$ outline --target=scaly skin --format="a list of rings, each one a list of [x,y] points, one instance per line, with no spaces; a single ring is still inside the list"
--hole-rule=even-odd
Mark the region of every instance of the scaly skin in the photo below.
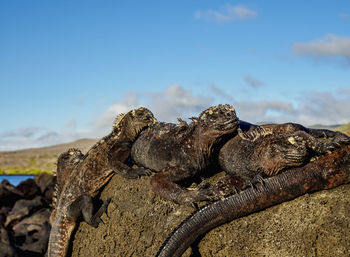
[[[205,200],[210,198],[211,191],[203,185],[199,186],[198,190],[189,190],[177,184],[178,181],[206,172],[211,169],[213,165],[218,163],[217,158],[219,149],[236,131],[238,124],[238,120],[234,108],[229,105],[220,105],[211,107],[201,113],[198,118],[192,118],[193,122],[189,125],[181,119],[179,124],[165,123],[157,123],[144,130],[132,146],[131,159],[139,166],[152,170],[157,173],[150,180],[151,187],[154,192],[162,197],[180,204],[193,204],[193,202]]]
[[[232,138],[221,148],[219,155],[219,162],[222,169],[231,175],[237,175],[249,182],[259,175],[266,176],[273,176],[286,169],[299,166],[308,162],[313,158],[326,153],[346,144],[350,144],[350,138],[342,133],[327,130],[311,129],[306,128],[301,125],[293,123],[264,125],[259,126],[241,121],[238,131],[238,136]]]
[[[100,221],[100,217],[107,207],[109,201],[108,199],[94,215],[93,210],[92,198],[96,196],[102,186],[104,186],[116,170],[121,171],[130,169],[125,163],[129,158],[132,144],[142,130],[156,121],[151,113],[148,109],[141,107],[121,116],[114,126],[112,132],[97,143],[84,155],[77,149],[71,149],[59,156],[57,166],[57,187],[55,207],[50,218],[52,226],[48,247],[48,257],[62,257],[66,256],[69,245],[69,240],[78,218],[82,215],[85,221],[92,226],[96,227]]]
[[[165,242],[157,254],[158,257],[174,257],[181,256],[190,245],[200,236],[215,227],[232,220],[264,209],[277,204],[293,199],[304,194],[321,190],[334,188],[342,184],[350,183],[350,146],[348,145],[335,150],[331,153],[325,155],[301,167],[293,168],[289,170],[272,177],[264,179],[264,183],[249,188],[239,193],[213,203],[204,207],[185,220],[171,235]]]

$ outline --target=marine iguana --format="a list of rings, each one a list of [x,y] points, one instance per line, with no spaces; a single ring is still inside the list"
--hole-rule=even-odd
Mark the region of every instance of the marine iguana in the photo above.
[[[249,187],[238,194],[234,194],[222,200],[219,200],[204,207],[190,216],[178,226],[168,238],[160,249],[157,254],[158,257],[174,257],[181,256],[185,251],[197,238],[213,228],[234,219],[265,209],[269,207],[295,198],[304,194],[326,189],[330,189],[338,186],[342,184],[350,183],[350,145],[346,145],[320,157],[314,161],[310,162],[303,166],[292,168],[277,175],[272,177],[264,178],[263,183],[259,183],[254,187]]]
[[[219,155],[219,164],[225,172],[231,175],[238,175],[245,181],[246,185],[257,181],[257,178],[261,179],[261,176],[273,176],[283,170],[305,164],[317,156],[328,152],[345,144],[350,144],[350,137],[338,132],[322,129],[310,129],[296,123],[272,124],[258,126],[247,122],[240,121],[238,132],[238,136],[231,138],[221,149]]]
[[[78,218],[82,215],[83,219],[91,226],[96,227],[101,220],[100,217],[106,210],[109,200],[105,201],[96,213],[93,215],[93,207],[92,198],[96,196],[102,186],[104,186],[116,170],[123,173],[126,168],[132,177],[143,175],[142,170],[138,170],[134,174],[130,173],[129,168],[125,163],[129,158],[131,146],[133,142],[142,130],[156,121],[153,115],[148,109],[142,107],[132,110],[124,115],[120,115],[113,128],[112,132],[98,142],[84,155],[77,149],[70,149],[59,156],[57,164],[57,184],[55,208],[52,213],[50,218],[52,226],[48,247],[48,257],[61,257],[66,256],[69,244],[69,240]]]
[[[231,105],[216,105],[205,110],[196,118],[192,118],[192,123],[188,124],[182,120],[177,124],[159,122],[152,125],[143,131],[133,144],[131,151],[131,159],[138,165],[155,171],[156,173],[150,180],[151,187],[154,192],[162,197],[180,204],[192,204],[197,201],[208,200],[212,191],[207,189],[205,184],[200,184],[196,190],[189,190],[176,183],[187,178],[192,177],[197,174],[202,174],[210,169],[212,165],[217,164],[218,149],[236,132],[238,124],[238,119],[236,115],[235,110]]]

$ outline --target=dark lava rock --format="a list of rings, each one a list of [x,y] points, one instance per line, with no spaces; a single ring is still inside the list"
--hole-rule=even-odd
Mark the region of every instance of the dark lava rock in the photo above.
[[[13,226],[13,239],[15,246],[19,248],[22,252],[21,256],[22,255],[27,256],[34,253],[44,255],[47,249],[47,245],[49,236],[50,228],[49,219],[51,212],[50,208],[45,208],[41,209],[29,217],[24,219],[17,224]]]
[[[331,190],[327,190],[305,195],[301,197],[233,221],[210,231],[194,248],[195,256],[284,256],[339,257],[350,256],[350,183]],[[187,206],[180,206],[161,199],[153,194],[149,187],[149,178],[143,178],[135,180],[128,180],[115,175],[104,189],[101,195],[102,200],[111,197],[112,201],[108,207],[107,214],[102,216],[104,223],[99,224],[98,228],[91,227],[84,222],[80,223],[74,238],[72,256],[155,256],[159,248],[167,237],[194,209]],[[190,255],[192,249],[188,249],[184,256]]]
[[[0,208],[4,206],[12,207],[15,202],[23,197],[23,193],[15,187],[8,182],[7,180],[3,180],[0,184]]]
[[[48,240],[51,227],[49,222],[49,218],[52,210],[48,207],[52,202],[52,198],[55,185],[55,178],[53,175],[41,174],[32,179],[28,179],[22,182],[16,187],[15,187],[5,180],[0,185],[0,257],[14,257],[18,256],[35,257],[40,257],[44,256],[47,249]]]
[[[0,226],[4,225],[4,224],[6,220],[7,215],[8,215],[11,209],[12,208],[4,206],[0,208]]]
[[[0,257],[14,257],[18,256],[14,248],[11,246],[10,241],[8,236],[8,232],[0,224]]]
[[[40,196],[36,196],[34,199],[30,200],[22,199],[24,200],[18,200],[15,204],[11,211],[9,213],[6,219],[5,226],[6,227],[11,223],[15,222],[13,221],[18,221],[25,217],[30,215],[37,210],[43,207],[44,203],[44,199]]]
[[[34,179],[28,179],[26,180],[21,182],[16,188],[18,190],[23,193],[23,198],[27,199],[31,199],[37,195],[40,195],[40,190],[39,186],[35,183]]]
[[[46,174],[48,173],[45,173],[35,176],[34,180],[35,182],[39,187],[42,195],[47,203],[50,204],[52,203],[52,199],[54,191],[56,181],[56,177],[52,175]]]

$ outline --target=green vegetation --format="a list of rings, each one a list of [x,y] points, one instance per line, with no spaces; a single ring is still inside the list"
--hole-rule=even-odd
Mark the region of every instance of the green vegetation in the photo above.
[[[350,122],[346,124],[336,128],[333,130],[339,131],[348,135],[349,137],[350,135]]]
[[[38,169],[34,169],[30,168],[32,169],[22,170],[13,169],[5,171],[1,169],[0,170],[0,175],[35,175],[43,173],[47,173],[50,174],[53,172],[49,171],[43,171]]]

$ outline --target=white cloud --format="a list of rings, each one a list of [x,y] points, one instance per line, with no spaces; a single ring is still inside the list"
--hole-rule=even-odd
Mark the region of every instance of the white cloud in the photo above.
[[[332,34],[329,34],[324,37],[320,39],[305,43],[294,43],[293,48],[294,53],[299,55],[311,57],[316,60],[323,59],[327,60],[337,58],[344,60],[350,65],[350,37],[343,37]]]
[[[211,105],[213,99],[209,97],[199,96],[194,95],[191,90],[187,90],[176,84],[174,84],[166,88],[164,91],[160,92],[150,93],[146,96],[150,102],[149,107],[157,118],[160,120],[165,121],[175,122],[178,117],[185,119],[194,115],[200,112]]]
[[[295,111],[291,103],[290,102],[286,102],[275,100],[271,100],[269,101],[240,101],[236,102],[235,107],[237,111],[238,116],[243,120],[255,123],[258,122],[278,122],[282,117],[291,116]]]
[[[244,20],[256,18],[258,16],[257,12],[246,7],[242,5],[238,5],[234,6],[228,4],[222,7],[218,11],[212,10],[199,10],[195,12],[194,17],[197,19],[202,19],[208,22],[225,23],[226,23],[238,20]]]
[[[161,91],[144,93],[126,92],[121,99],[110,106],[98,117],[93,119],[86,130],[78,130],[76,118],[72,117],[64,124],[61,129],[56,131],[43,127],[29,127],[0,133],[0,151],[34,147],[39,147],[67,142],[86,137],[94,138],[98,138],[102,137],[110,132],[114,119],[118,114],[123,113],[140,106],[144,106],[150,109],[158,120],[162,121],[175,122],[177,117],[185,119],[194,115],[198,115],[203,110],[214,104],[214,102],[231,104],[235,107],[238,117],[242,120],[254,123],[261,122],[271,122],[275,123],[294,122],[308,126],[316,124],[340,124],[350,122],[350,89],[346,88],[341,88],[332,92],[304,92],[295,104],[288,101],[273,100],[255,101],[247,99],[238,101],[232,96],[213,84],[208,85],[212,92],[212,97],[208,97],[201,95],[195,95],[191,90],[185,89],[179,85],[174,84]]]
[[[128,91],[123,94],[122,98],[118,101],[117,101],[105,110],[103,114],[95,120],[94,119],[91,123],[92,130],[94,135],[100,136],[107,133],[112,127],[114,121],[118,114],[125,113],[132,109],[133,109],[140,106],[138,102],[139,102],[139,94],[136,92]]]
[[[252,77],[253,76],[247,75],[244,77],[244,81],[251,87],[256,88],[262,86],[264,83],[261,81],[257,79]]]
[[[0,151],[7,150],[13,150],[21,148],[36,147],[43,146],[42,142],[45,142],[45,144],[50,144],[50,142],[56,143],[56,139],[52,141],[53,136],[54,137],[60,136],[58,134],[44,127],[27,127],[21,128],[15,130],[2,132],[0,135]]]
[[[177,118],[180,117],[185,119],[192,116],[211,105],[212,99],[207,97],[199,96],[194,95],[191,90],[187,90],[176,84],[174,84],[169,86],[162,91],[158,92],[148,92],[143,94],[139,94],[135,92],[129,92],[125,93],[121,100],[117,101],[106,110],[98,119],[95,123],[98,124],[98,129],[105,128],[110,128],[113,120],[118,114],[127,112],[131,109],[143,106],[150,109],[158,120],[170,122],[176,122]]]
[[[350,90],[346,88],[342,88],[334,92],[316,92],[312,91],[308,92],[303,92],[301,96],[295,104],[288,101],[271,100],[249,101],[251,100],[234,101],[230,102],[235,108],[240,119],[254,123],[261,122],[283,123],[288,122],[293,122],[302,124],[308,126],[316,124],[322,124],[326,125],[335,124],[342,124],[350,122]],[[217,95],[217,90],[212,90],[218,97],[222,97],[223,92]]]

